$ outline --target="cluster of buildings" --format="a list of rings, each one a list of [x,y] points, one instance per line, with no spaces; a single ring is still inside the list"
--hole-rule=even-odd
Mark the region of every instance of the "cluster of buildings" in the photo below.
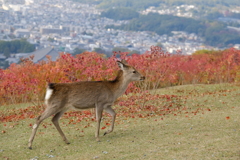
[[[195,34],[183,32],[173,32],[173,36],[161,35],[157,35],[156,33],[144,31],[142,32],[126,31],[110,29],[106,28],[107,25],[121,25],[127,23],[127,21],[116,21],[102,17],[101,16],[101,10],[97,9],[96,6],[87,4],[82,4],[67,0],[0,0],[0,40],[10,41],[14,39],[25,38],[31,43],[36,45],[36,51],[46,48],[52,48],[57,52],[73,52],[75,48],[84,49],[92,52],[96,48],[100,48],[107,51],[112,51],[114,47],[126,48],[144,53],[145,51],[149,50],[152,45],[160,45],[170,53],[175,53],[180,50],[186,54],[190,54],[200,49],[206,49],[206,46],[202,45],[203,40]],[[29,54],[20,53],[19,55],[14,54],[8,61],[11,62],[17,62],[21,56],[29,56]],[[38,54],[43,54],[43,52],[31,53],[36,54],[34,57],[43,57],[37,55]],[[0,53],[0,57],[3,59],[2,53]]]
[[[141,13],[144,14],[152,13],[165,14],[173,15],[181,17],[187,17],[192,18],[193,16],[193,12],[191,11],[198,10],[198,8],[196,6],[192,5],[183,5],[171,7],[163,5],[162,7],[161,5],[161,9],[155,8],[157,7],[152,6],[142,11]]]

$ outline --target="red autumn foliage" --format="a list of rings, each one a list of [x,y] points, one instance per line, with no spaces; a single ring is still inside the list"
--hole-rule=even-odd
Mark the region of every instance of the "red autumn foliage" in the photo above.
[[[153,47],[150,50],[141,55],[138,54],[128,55],[128,53],[115,53],[112,57],[106,58],[104,55],[92,52],[85,52],[74,57],[69,54],[60,54],[60,58],[56,61],[51,61],[51,59],[35,64],[29,59],[24,59],[21,64],[12,64],[9,68],[4,70],[0,69],[0,105],[7,104],[29,102],[37,102],[43,100],[47,83],[52,82],[56,83],[61,82],[68,83],[78,81],[107,80],[111,80],[115,78],[118,68],[116,64],[116,55],[119,54],[122,59],[124,59],[148,78],[142,83],[131,83],[126,93],[134,92],[138,94],[131,95],[126,98],[122,96],[116,103],[120,106],[118,112],[122,116],[133,118],[138,117],[142,118],[150,116],[172,114],[176,116],[185,110],[184,101],[175,95],[150,95],[146,90],[176,85],[203,83],[203,84],[229,82],[238,82],[240,79],[240,51],[232,48],[222,51],[214,52],[214,54],[184,55],[179,53],[173,55],[163,51],[160,47]],[[24,119],[27,118],[34,118],[43,108],[39,107],[29,107],[26,109],[17,109],[9,110],[8,114],[0,115],[0,121],[4,122]],[[66,117],[78,117],[68,123],[75,123],[80,122],[86,118],[92,117],[92,111],[84,111],[79,114],[79,112],[69,112],[64,115]],[[153,101],[157,99],[161,99],[165,102],[159,108],[159,104],[154,104],[148,105],[147,101]],[[192,114],[196,114],[202,109],[193,111]],[[209,108],[207,111],[211,111]]]
[[[113,79],[116,75],[118,68],[115,62],[116,58],[115,55],[109,58],[105,58],[104,55],[91,52],[85,52],[74,57],[69,54],[61,54],[59,59],[55,61],[48,60],[35,64],[30,59],[26,59],[20,64],[12,64],[7,70],[0,70],[0,100],[1,104],[5,104],[25,102],[36,101],[42,100],[45,92],[46,84],[49,82],[64,82],[66,83],[76,81],[109,80]],[[142,83],[131,84],[127,92],[140,92],[139,86],[144,90],[168,86],[185,84],[202,83],[208,84],[210,83],[235,82],[240,80],[240,51],[232,48],[224,51],[214,52],[216,54],[186,55],[178,54],[172,55],[162,51],[160,47],[151,47],[151,50],[141,55],[135,54],[128,56],[127,53],[119,53],[122,58],[128,61],[129,64],[134,66],[147,77],[146,81]]]

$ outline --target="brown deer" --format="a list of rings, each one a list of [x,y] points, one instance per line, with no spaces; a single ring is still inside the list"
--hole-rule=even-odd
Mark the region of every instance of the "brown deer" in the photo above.
[[[67,145],[69,142],[65,136],[59,125],[59,118],[69,109],[86,109],[95,108],[96,110],[97,129],[95,133],[96,140],[99,141],[99,135],[100,123],[102,116],[103,109],[112,116],[112,121],[110,130],[109,130],[103,134],[105,135],[113,131],[116,114],[114,110],[111,107],[117,98],[123,94],[126,90],[130,82],[135,81],[141,81],[145,79],[134,67],[128,65],[125,60],[117,61],[117,62],[120,69],[115,80],[111,81],[86,81],[71,83],[49,83],[47,89],[46,93],[45,98],[46,109],[41,115],[37,117],[36,122],[33,126],[32,133],[30,137],[28,147],[32,150],[32,143],[34,139],[37,130],[41,122],[45,119],[53,115],[52,121],[58,131]]]

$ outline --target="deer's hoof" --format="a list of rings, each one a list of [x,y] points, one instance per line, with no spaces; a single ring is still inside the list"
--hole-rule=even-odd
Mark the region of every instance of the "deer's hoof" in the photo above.
[[[97,142],[101,142],[99,138],[96,138],[96,140]]]
[[[66,144],[70,144],[70,142],[69,141],[65,141]]]

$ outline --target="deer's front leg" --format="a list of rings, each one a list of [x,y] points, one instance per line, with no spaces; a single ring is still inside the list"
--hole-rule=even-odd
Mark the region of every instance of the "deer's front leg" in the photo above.
[[[112,106],[110,106],[105,109],[107,113],[109,113],[112,117],[112,121],[110,130],[109,130],[103,134],[105,135],[112,132],[114,128],[114,126],[116,115],[115,111],[110,107]]]
[[[102,119],[103,106],[96,105],[96,115],[97,125],[97,129],[95,133],[95,135],[96,141],[100,141],[99,136],[100,127],[101,117]]]

